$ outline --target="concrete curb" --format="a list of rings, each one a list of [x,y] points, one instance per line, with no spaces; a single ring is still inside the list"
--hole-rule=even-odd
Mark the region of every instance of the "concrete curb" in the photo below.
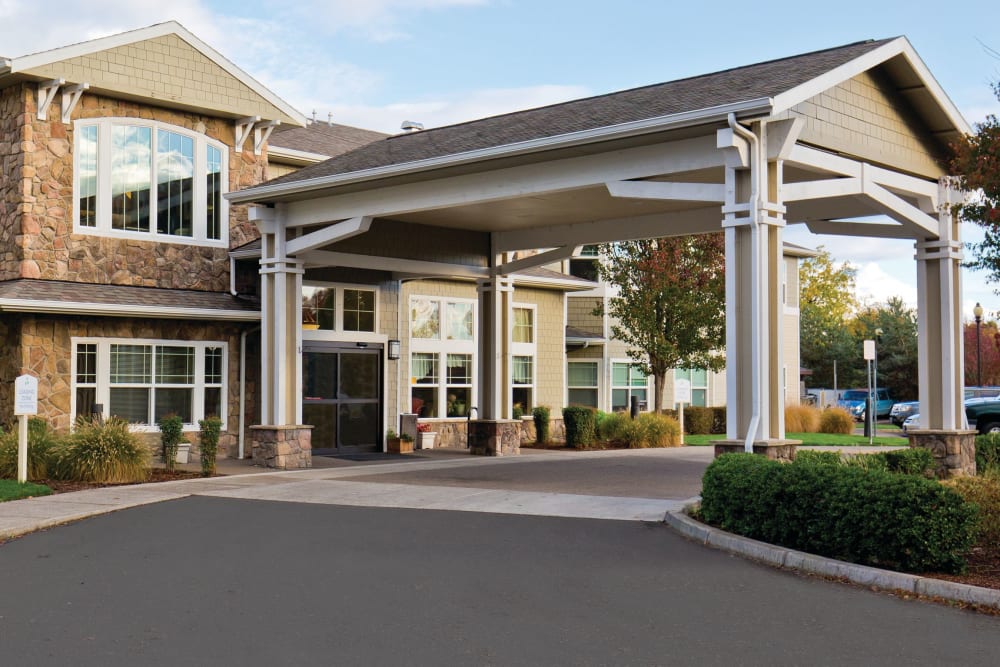
[[[991,589],[849,563],[776,546],[722,531],[694,520],[686,512],[690,506],[683,511],[666,512],[664,522],[683,535],[694,541],[779,568],[786,568],[819,575],[845,579],[858,584],[930,597],[937,597],[952,601],[1000,609],[1000,590]]]

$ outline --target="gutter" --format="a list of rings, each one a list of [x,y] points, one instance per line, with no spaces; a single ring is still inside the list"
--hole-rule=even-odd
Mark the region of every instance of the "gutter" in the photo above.
[[[597,128],[419,160],[296,181],[253,187],[224,195],[228,201],[235,204],[267,201],[273,198],[304,194],[318,190],[489,160],[494,158],[517,156],[587,144],[648,134],[702,124],[714,121],[723,122],[736,114],[757,116],[770,113],[774,98],[766,97],[756,99]]]
[[[75,315],[88,314],[116,317],[148,317],[172,319],[188,319],[234,321],[260,321],[260,311],[225,310],[204,308],[177,308],[161,306],[119,306],[106,304],[45,301],[35,301],[12,299],[0,299],[0,312],[14,312]]]
[[[334,156],[317,153],[275,146],[269,144],[268,151],[268,159],[277,158],[280,162],[298,165],[305,165],[312,164],[324,161]]]

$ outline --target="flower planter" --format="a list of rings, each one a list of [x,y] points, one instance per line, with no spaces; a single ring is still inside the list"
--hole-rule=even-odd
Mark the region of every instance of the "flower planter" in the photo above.
[[[435,444],[437,435],[436,432],[419,432],[418,435],[420,449],[433,449]]]
[[[190,443],[179,443],[177,447],[177,452],[175,458],[175,462],[179,464],[185,464],[189,462]]]
[[[387,440],[387,448],[390,453],[412,453],[414,450],[414,444],[413,440],[403,440],[399,438],[391,438]]]

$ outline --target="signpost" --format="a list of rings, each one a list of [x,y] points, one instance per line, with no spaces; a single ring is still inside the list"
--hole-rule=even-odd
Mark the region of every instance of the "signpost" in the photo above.
[[[27,482],[28,436],[28,416],[37,414],[38,380],[32,375],[21,375],[15,379],[15,400],[14,413],[18,418],[19,435],[18,444],[18,482],[23,483]]]
[[[678,410],[678,414],[680,429],[680,444],[684,445],[684,405],[691,403],[691,384],[689,380],[685,379],[676,379],[674,383],[674,403],[679,405]]]
[[[868,437],[870,446],[873,442],[874,430],[873,426],[874,422],[874,413],[876,408],[873,395],[872,372],[872,362],[875,358],[876,353],[875,349],[875,340],[863,340],[863,358],[867,361],[868,383],[868,397],[866,403],[865,412],[864,435]]]

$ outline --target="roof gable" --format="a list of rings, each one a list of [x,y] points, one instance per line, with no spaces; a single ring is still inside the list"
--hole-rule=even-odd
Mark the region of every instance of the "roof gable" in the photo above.
[[[295,125],[305,125],[305,117],[287,103],[176,22],[171,21],[141,29],[38,53],[10,59],[8,68],[0,73],[38,80],[61,78],[74,83],[89,83],[91,91],[130,99],[155,101],[158,105],[213,112],[218,115],[233,117],[257,116]]]

